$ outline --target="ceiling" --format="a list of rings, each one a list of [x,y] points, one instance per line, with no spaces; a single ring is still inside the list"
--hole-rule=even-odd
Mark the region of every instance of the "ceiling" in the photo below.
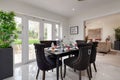
[[[73,16],[77,14],[79,14],[87,10],[90,10],[96,7],[100,7],[100,6],[108,4],[113,2],[116,0],[84,0],[80,1],[76,0],[17,0],[28,4],[35,6],[39,8],[46,9],[44,10],[50,11],[54,13],[56,13],[63,16],[69,17]]]

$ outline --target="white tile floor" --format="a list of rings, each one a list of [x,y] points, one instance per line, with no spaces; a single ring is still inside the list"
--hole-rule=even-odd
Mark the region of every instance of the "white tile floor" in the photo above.
[[[97,70],[99,71],[95,72],[93,67],[92,65],[93,78],[90,80],[120,80],[120,51],[118,52],[119,51],[115,52],[114,53],[113,55],[112,53],[103,55],[104,54],[98,54],[96,60],[97,58],[96,62]],[[37,80],[35,79],[37,71],[37,66],[36,62],[33,62],[19,67],[15,67],[14,70],[14,76],[10,78],[4,79],[5,80]],[[66,77],[62,80],[79,80],[78,72],[74,72],[73,69],[69,68],[67,68],[67,72]],[[56,80],[56,70],[55,68],[53,73],[52,71],[46,72],[46,80]],[[86,71],[83,71],[82,74],[82,80],[89,80],[87,76],[87,75]],[[41,76],[42,76],[40,72],[38,80],[41,80]]]
[[[93,76],[92,80],[120,80],[120,67],[109,65],[111,64],[100,63],[102,62],[96,62],[97,64],[97,68],[98,72],[96,73],[94,70],[93,68],[92,71],[93,69],[92,73],[93,71]],[[17,66],[14,70],[14,76],[10,78],[4,79],[5,80],[37,80],[35,79],[37,68],[36,62],[31,62],[33,63],[28,64],[18,67]],[[78,72],[74,72],[72,69],[68,68],[67,69],[67,73],[65,78],[63,79],[66,80],[79,80],[78,77]],[[56,72],[55,68],[53,73],[52,71],[46,72],[46,80],[56,80]],[[87,76],[86,71],[83,71],[82,74],[82,80],[89,80]],[[38,80],[41,80],[41,76],[42,76],[40,72],[40,74]]]

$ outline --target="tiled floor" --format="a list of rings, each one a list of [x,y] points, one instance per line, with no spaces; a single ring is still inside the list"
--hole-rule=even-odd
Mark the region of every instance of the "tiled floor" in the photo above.
[[[96,62],[97,70],[99,71],[95,72],[92,66],[93,78],[90,80],[120,80],[120,66],[118,66],[110,64],[104,63],[103,60],[97,60]],[[36,62],[31,62],[33,63],[28,64],[18,67],[17,66],[14,70],[14,76],[10,78],[4,80],[37,80],[35,79],[37,68]],[[79,80],[78,72],[74,72],[73,69],[69,68],[67,68],[67,73],[65,78],[63,79],[66,80]],[[54,72],[50,71],[46,72],[46,80],[56,80],[56,71],[54,68]],[[87,76],[86,71],[83,71],[82,74],[82,80],[89,80]],[[102,59],[101,56],[104,57],[106,56],[104,55],[105,56],[101,55],[98,55],[98,56],[97,55],[98,59]],[[38,80],[41,80],[41,76],[42,76],[40,72],[40,74]],[[100,56],[100,58],[99,57]]]

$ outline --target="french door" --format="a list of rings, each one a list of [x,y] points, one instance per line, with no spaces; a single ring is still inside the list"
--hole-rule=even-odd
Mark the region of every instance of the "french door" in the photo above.
[[[28,20],[28,28],[29,26],[28,31],[28,36],[29,40],[28,38],[29,46],[29,60],[34,60],[35,58],[35,52],[34,45],[32,44],[37,43],[41,42],[40,41],[39,39],[40,33],[40,22],[38,21],[32,20]]]
[[[20,17],[15,17],[15,20],[17,29],[18,39],[17,38],[14,42],[13,49],[14,63],[15,64],[23,63],[22,62],[22,18]]]
[[[34,43],[40,43],[40,40],[56,40],[60,39],[61,32],[60,28],[61,29],[59,24],[53,22],[45,21],[42,20],[38,18],[35,18],[28,16],[27,16],[22,15],[18,17],[17,15],[15,18],[17,29],[18,39],[16,39],[13,46],[14,58],[14,64],[24,64],[29,62],[35,60],[36,57],[35,56]]]
[[[52,40],[52,24],[50,23],[44,23],[44,40]]]
[[[17,38],[14,42],[13,48],[14,58],[14,64],[17,65],[27,63],[32,60],[35,60],[35,54],[34,45],[32,44],[37,43],[39,43],[40,25],[40,21],[35,20],[31,20],[27,18],[23,17],[17,17],[16,15],[15,20],[17,29],[18,39]]]

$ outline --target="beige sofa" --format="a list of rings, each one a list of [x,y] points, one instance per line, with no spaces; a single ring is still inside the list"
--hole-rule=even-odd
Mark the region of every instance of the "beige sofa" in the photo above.
[[[106,53],[110,51],[111,49],[111,42],[100,42],[98,43],[97,52],[102,52]]]

